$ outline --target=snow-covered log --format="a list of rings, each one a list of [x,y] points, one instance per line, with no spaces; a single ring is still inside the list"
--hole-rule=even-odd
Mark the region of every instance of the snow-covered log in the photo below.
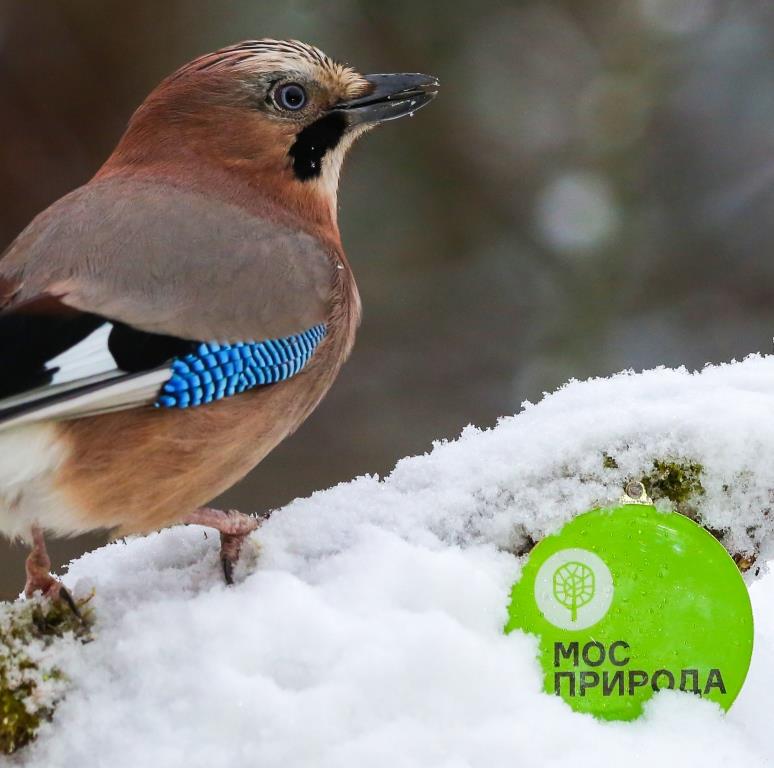
[[[437,444],[429,454],[402,460],[387,478],[362,477],[278,509],[255,535],[255,549],[243,558],[239,584],[227,589],[220,581],[216,538],[193,526],[111,544],[74,562],[64,580],[79,595],[96,592],[89,604],[95,618],[93,641],[85,645],[65,639],[35,646],[31,665],[69,682],[50,721],[42,717],[37,739],[11,759],[21,766],[259,766],[263,768],[376,766],[608,766],[768,764],[774,757],[769,731],[768,691],[774,684],[774,578],[765,575],[765,559],[774,555],[774,522],[769,512],[774,475],[774,357],[753,358],[696,372],[662,369],[570,384],[487,431],[467,428],[457,441]],[[629,478],[642,479],[659,505],[690,514],[719,537],[751,579],[757,626],[754,664],[742,695],[727,716],[707,701],[669,691],[657,695],[636,723],[605,724],[573,712],[560,700],[542,693],[534,637],[503,633],[510,588],[530,545],[588,508],[617,501]],[[24,632],[29,610],[9,606],[0,625]],[[39,695],[61,692],[41,679]],[[27,709],[35,711],[34,690]]]

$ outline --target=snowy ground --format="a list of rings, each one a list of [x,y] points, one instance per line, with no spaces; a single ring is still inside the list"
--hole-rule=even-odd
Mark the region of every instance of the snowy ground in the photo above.
[[[44,767],[231,766],[349,768],[549,766],[774,766],[768,693],[774,689],[774,576],[765,575],[751,585],[757,628],[753,665],[744,690],[729,714],[686,693],[662,692],[648,706],[645,717],[633,723],[604,723],[572,712],[561,700],[542,693],[534,639],[521,634],[503,635],[510,586],[519,574],[520,560],[503,550],[527,535],[540,537],[590,505],[617,500],[623,477],[647,471],[655,457],[688,457],[705,466],[700,511],[710,527],[727,528],[726,545],[774,556],[771,520],[761,512],[769,502],[769,468],[774,452],[774,358],[752,358],[740,364],[706,369],[699,374],[662,370],[571,385],[486,433],[468,429],[457,442],[436,446],[431,454],[401,461],[388,479],[363,478],[296,502],[277,512],[255,537],[262,547],[258,558],[242,563],[242,582],[230,589],[220,584],[216,538],[198,527],[181,528],[108,546],[74,562],[65,581],[79,592],[96,587],[97,638],[87,646],[64,650],[60,662],[72,679],[72,689],[34,745],[12,760],[13,764]],[[602,453],[615,454],[619,470],[602,469]]]

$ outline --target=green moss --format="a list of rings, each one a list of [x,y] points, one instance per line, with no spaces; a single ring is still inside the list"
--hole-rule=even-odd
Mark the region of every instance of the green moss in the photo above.
[[[618,469],[618,463],[614,457],[604,452],[602,465],[604,469]]]
[[[38,599],[20,602],[0,604],[0,754],[11,754],[33,739],[41,723],[52,716],[56,704],[64,693],[67,681],[62,671],[53,664],[50,652],[57,642],[86,641],[90,640],[91,612],[87,610],[86,601],[82,601],[79,607],[83,618],[79,620],[65,603]]]
[[[662,499],[668,499],[676,505],[677,511],[686,514],[691,506],[689,502],[704,494],[701,478],[703,468],[701,464],[689,460],[675,461],[655,460],[653,464],[653,470],[641,479],[649,496],[655,501]]]
[[[694,503],[697,497],[705,494],[701,479],[703,467],[700,463],[689,460],[670,460],[658,459],[653,462],[652,470],[640,478],[649,497],[654,501],[666,499],[672,502],[678,512],[694,517],[696,511]],[[620,468],[616,459],[612,454],[602,453],[602,468],[611,470]]]

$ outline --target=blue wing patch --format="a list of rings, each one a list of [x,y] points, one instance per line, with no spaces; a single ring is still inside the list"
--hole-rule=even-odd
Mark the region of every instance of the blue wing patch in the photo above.
[[[172,363],[172,376],[163,386],[155,403],[155,407],[174,408],[187,408],[209,403],[260,386],[283,381],[295,375],[306,365],[320,342],[326,336],[327,328],[323,323],[300,333],[284,338],[255,342],[243,342],[232,344],[200,343],[194,352],[175,358]]]

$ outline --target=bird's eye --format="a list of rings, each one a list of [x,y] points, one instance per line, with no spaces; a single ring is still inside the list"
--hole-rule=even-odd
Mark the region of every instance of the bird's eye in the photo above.
[[[274,96],[274,100],[277,106],[282,109],[292,111],[298,111],[306,104],[307,98],[306,92],[302,86],[296,83],[286,83],[275,90]]]

